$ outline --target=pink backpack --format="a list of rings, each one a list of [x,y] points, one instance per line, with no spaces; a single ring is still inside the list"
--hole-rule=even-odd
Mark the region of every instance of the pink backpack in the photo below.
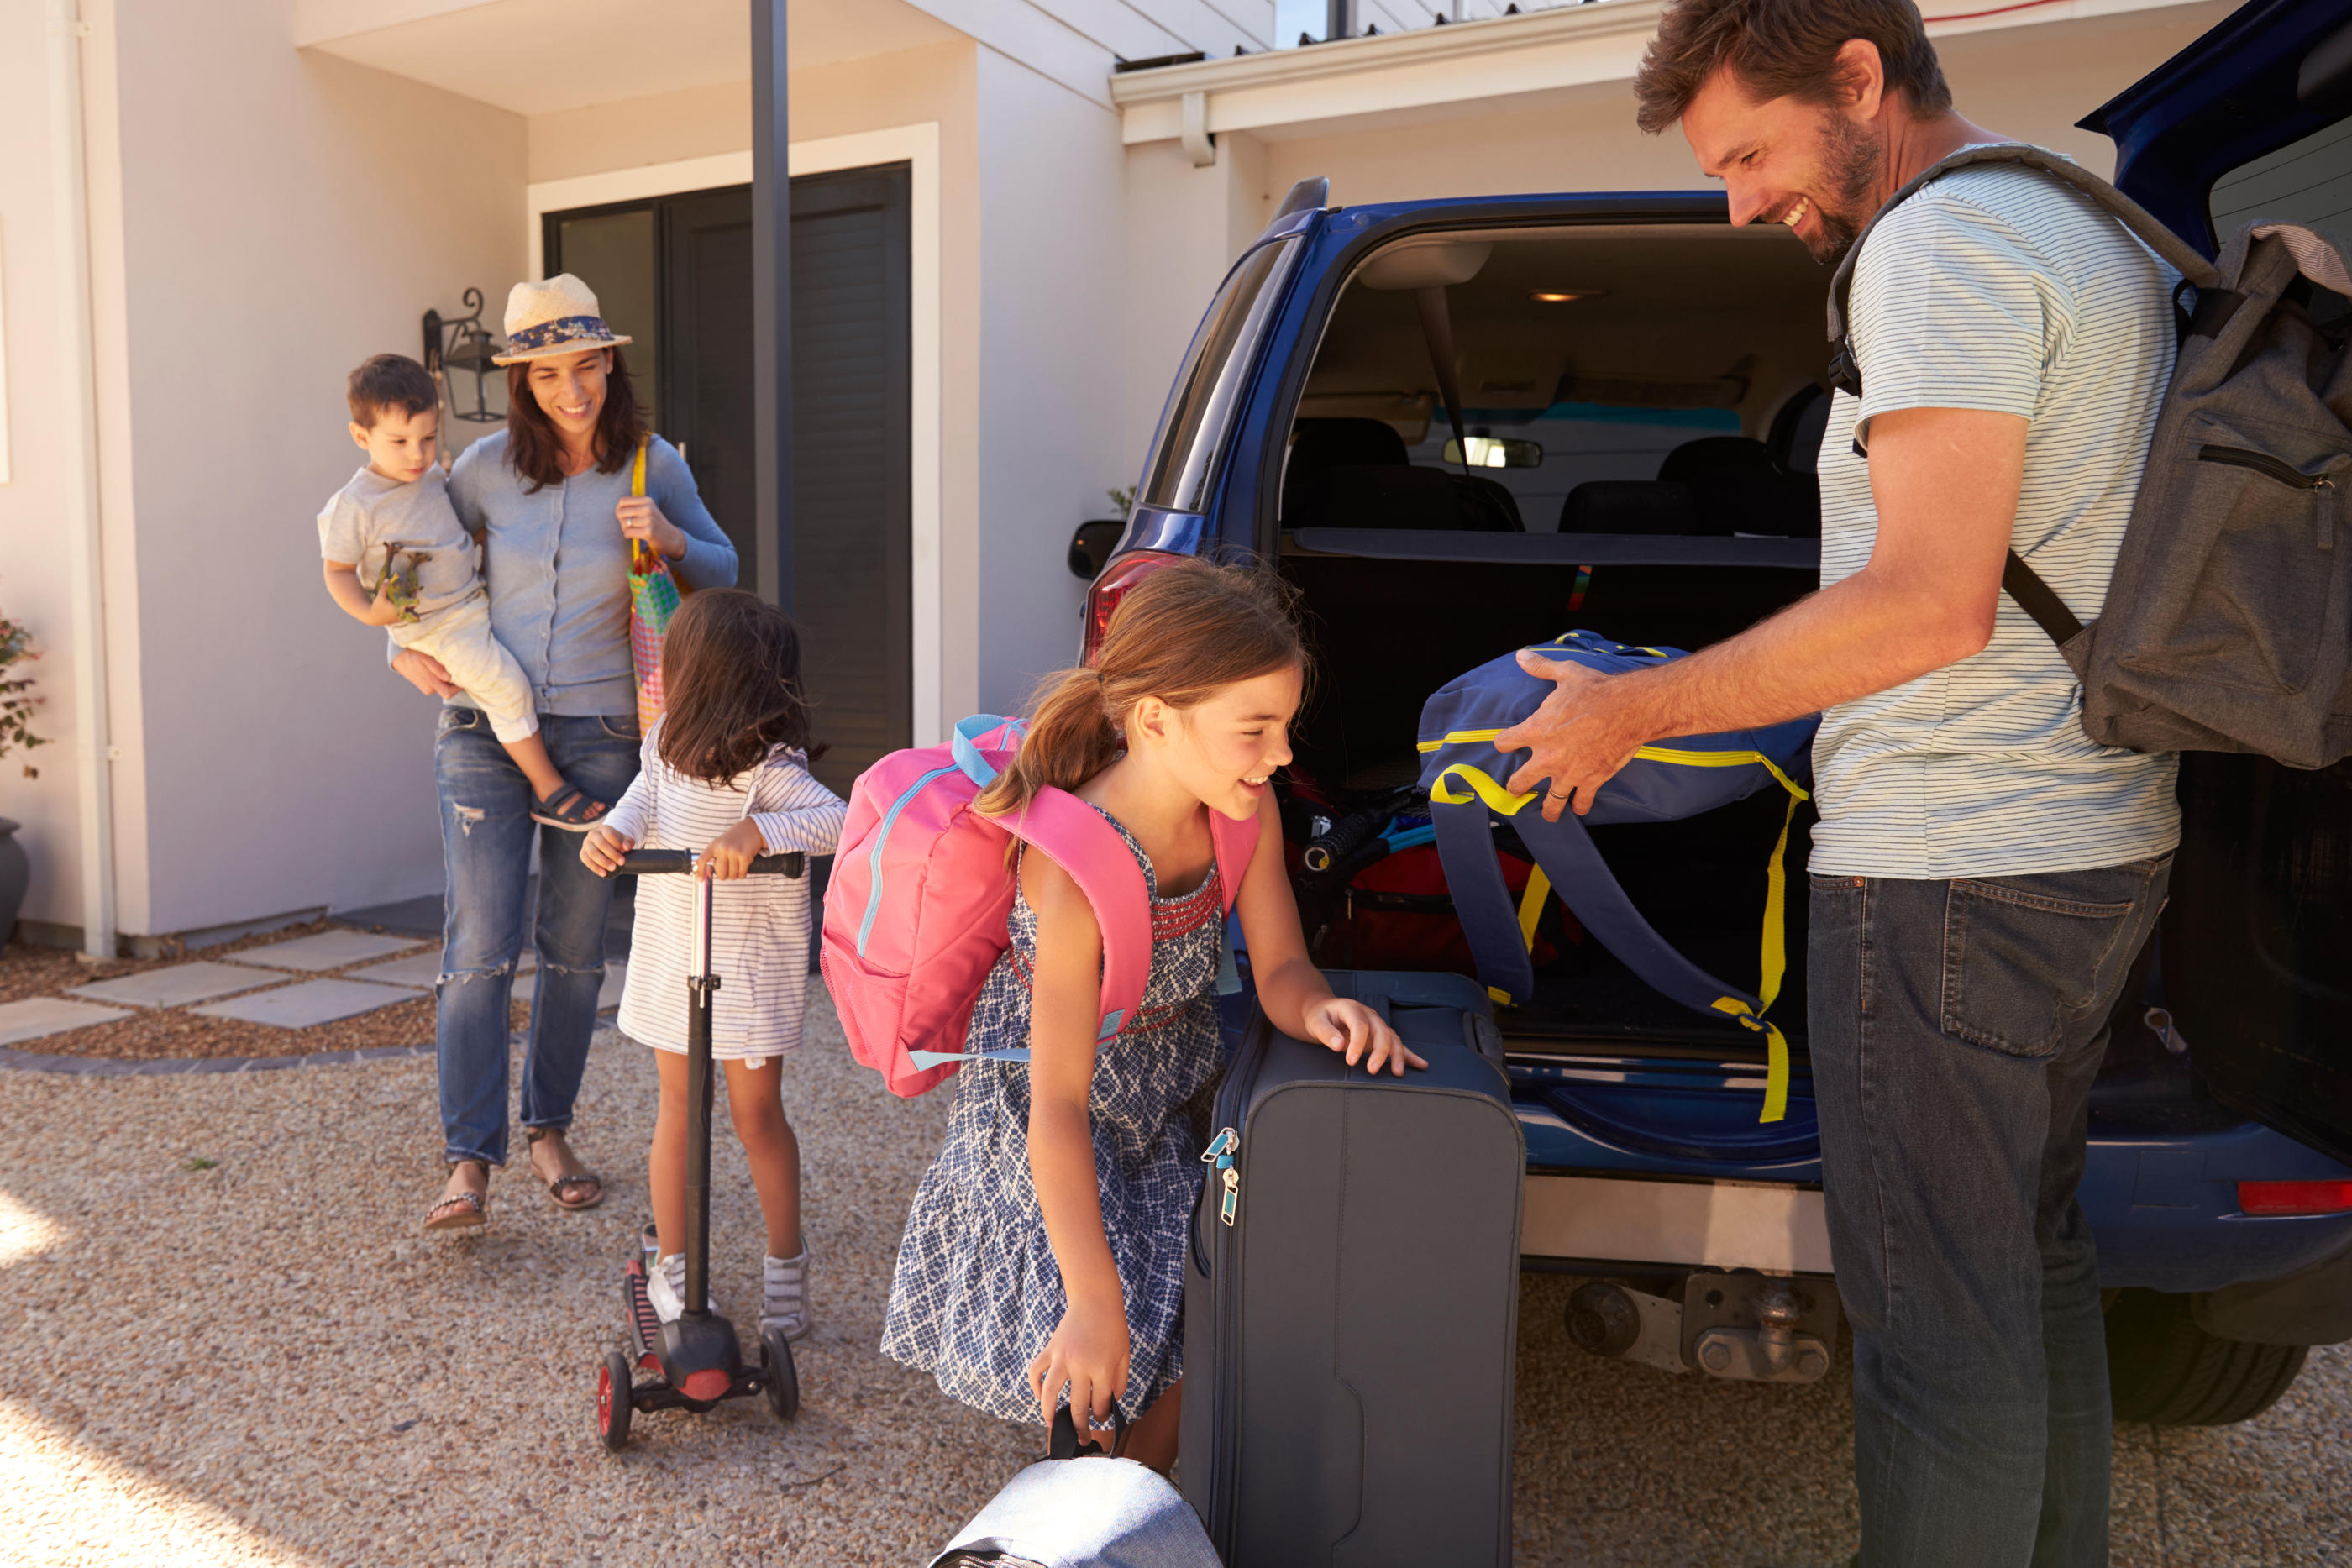
[[[950,746],[892,752],[856,779],[825,897],[821,966],[856,1059],[882,1072],[894,1094],[919,1095],[970,1060],[1028,1060],[1028,1051],[963,1051],[971,1009],[989,974],[1009,945],[1008,919],[1017,886],[1005,849],[1016,838],[1053,858],[1087,895],[1101,931],[1104,949],[1098,1040],[1113,1038],[1139,1005],[1149,977],[1154,937],[1147,885],[1135,856],[1105,818],[1072,793],[1049,789],[1012,818],[985,818],[971,808],[1023,740],[1021,721],[980,715],[957,724]],[[1225,912],[1230,913],[1258,837],[1257,821],[1234,821],[1213,811],[1210,817]]]

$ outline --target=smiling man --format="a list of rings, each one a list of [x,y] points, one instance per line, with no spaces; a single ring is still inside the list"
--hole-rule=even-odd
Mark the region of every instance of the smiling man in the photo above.
[[[2105,1562],[2110,1434],[2101,1303],[2092,1243],[2077,1203],[2089,1092],[2126,972],[2155,924],[2179,831],[2171,758],[2100,748],[2081,732],[2079,688],[2053,643],[2000,590],[2011,548],[2087,622],[2102,606],[2173,359],[2169,272],[2084,196],[2031,170],[1994,163],[1942,176],[1885,216],[1858,259],[1849,317],[1864,394],[1837,393],[1821,450],[1822,591],[1737,638],[1657,669],[1612,677],[1526,654],[1526,667],[1559,683],[1538,712],[1496,745],[1533,754],[1510,788],[1546,790],[1545,815],[1579,810],[1643,743],[1824,713],[1814,756],[1821,822],[1813,840],[1808,1026],[1834,1265],[1855,1334],[1856,1463],[1866,1563],[1995,1568]],[[1680,0],[1668,7],[1634,83],[1645,131],[1680,125],[1703,172],[1726,183],[1733,223],[1784,223],[1822,263],[1835,263],[1898,189],[1949,152],[2000,139],[1958,114],[1917,12],[1906,0]]]

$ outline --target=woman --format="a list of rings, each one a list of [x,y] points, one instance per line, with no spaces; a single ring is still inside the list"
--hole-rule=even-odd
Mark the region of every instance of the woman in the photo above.
[[[451,501],[467,528],[484,535],[492,629],[538,690],[541,731],[556,768],[592,800],[590,814],[619,798],[636,773],[639,741],[629,637],[631,540],[651,546],[688,590],[733,583],[736,553],[704,506],[677,449],[643,433],[621,347],[583,282],[565,275],[513,287],[505,315],[509,411],[506,430],[477,442],[457,459],[448,482]],[[436,750],[446,890],[437,1035],[440,1100],[449,1179],[424,1221],[427,1229],[470,1228],[485,1223],[489,1167],[505,1164],[508,1145],[509,1002],[520,945],[534,832],[532,789],[475,709],[433,658],[407,649],[393,664],[420,689],[445,698]],[[543,827],[534,940],[538,967],[520,1106],[531,1171],[562,1208],[593,1208],[604,1194],[566,1137],[596,1015],[611,884],[582,865],[573,831]],[[636,447],[648,438],[645,497],[629,495]]]

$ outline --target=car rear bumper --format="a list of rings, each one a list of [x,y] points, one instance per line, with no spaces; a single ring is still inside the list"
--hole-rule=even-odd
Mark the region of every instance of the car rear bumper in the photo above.
[[[1566,1121],[1540,1097],[1524,1094],[1517,1103],[1529,1156],[1522,1251],[1534,1260],[1827,1272],[1832,1267],[1817,1155],[1761,1165],[1682,1158],[1624,1145]],[[2325,1179],[2352,1174],[2270,1129],[2250,1123],[2214,1130],[2152,1136],[2094,1128],[2080,1197],[2096,1239],[2102,1286],[2196,1293],[2305,1273],[2352,1248],[2352,1214],[2252,1218],[2240,1211],[2235,1184],[2250,1180]],[[1810,1103],[1794,1097],[1789,1121],[1810,1120]]]

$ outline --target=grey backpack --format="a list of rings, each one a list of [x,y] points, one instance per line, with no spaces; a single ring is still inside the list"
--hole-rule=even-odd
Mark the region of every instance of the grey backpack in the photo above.
[[[1828,309],[1832,382],[1859,397],[1861,377],[1844,326],[1853,267],[1871,226],[1919,187],[1961,166],[1997,162],[2032,166],[2083,190],[2181,275],[2179,357],[2099,618],[2086,627],[2014,550],[2009,555],[2002,586],[2051,637],[2083,684],[2083,728],[2098,744],[2150,751],[2252,751],[2300,768],[2323,768],[2352,753],[2352,541],[2343,490],[2352,480],[2352,267],[2338,242],[2313,229],[2262,223],[2241,230],[2210,263],[2120,191],[2053,152],[2017,143],[1971,146],[1943,159],[1901,189],[1859,236],[1833,276]]]

